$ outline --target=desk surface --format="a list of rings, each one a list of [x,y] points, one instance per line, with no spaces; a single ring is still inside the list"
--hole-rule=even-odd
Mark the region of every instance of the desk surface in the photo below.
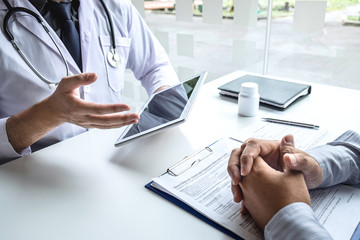
[[[219,138],[229,136],[234,132],[238,131],[262,117],[274,117],[315,123],[327,129],[345,130],[349,128],[360,132],[360,113],[357,106],[360,101],[360,91],[315,84],[311,84],[313,88],[312,93],[285,111],[279,111],[261,107],[258,117],[238,117],[236,101],[219,96],[217,87],[245,73],[239,71],[230,74],[204,85],[188,121],[181,125],[145,139],[117,148],[113,145],[122,130],[93,130],[49,147],[30,155],[1,166],[0,171],[0,239],[34,239],[38,240],[73,239],[175,239],[230,239],[227,236],[159,196],[144,188],[151,179],[163,173],[167,168],[195,150],[200,148]]]

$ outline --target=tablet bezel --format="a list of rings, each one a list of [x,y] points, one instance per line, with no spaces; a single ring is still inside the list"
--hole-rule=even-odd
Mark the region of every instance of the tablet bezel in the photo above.
[[[158,94],[183,84],[194,79],[195,78],[199,78],[193,90],[191,95],[186,104],[181,114],[178,118],[162,124],[158,126],[151,128],[139,133],[135,134],[124,139],[123,138],[131,128],[134,125],[128,125],[125,130],[121,133],[120,137],[115,141],[115,147],[118,147],[130,142],[133,141],[156,134],[164,130],[182,123],[186,121],[187,117],[188,117],[194,102],[199,92],[201,86],[204,82],[208,72],[203,72],[188,79],[156,93],[152,94],[139,111],[138,114],[141,115],[148,105],[151,100]]]

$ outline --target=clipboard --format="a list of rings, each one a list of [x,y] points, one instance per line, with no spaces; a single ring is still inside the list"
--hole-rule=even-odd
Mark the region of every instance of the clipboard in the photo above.
[[[151,184],[154,182],[152,181],[145,185],[145,189],[146,188],[154,192],[173,203],[179,207],[183,209],[193,215],[210,225],[214,227],[225,234],[235,239],[244,240],[241,237],[211,220],[194,209],[180,200],[175,197],[156,188],[154,188]]]
[[[200,212],[194,208],[190,205],[184,202],[178,198],[158,188],[153,186],[154,181],[150,181],[145,187],[176,205],[210,225],[232,238],[237,239],[244,239],[237,234],[229,229],[224,227]],[[212,145],[216,144],[219,141],[217,141],[204,148],[197,151],[189,156],[186,157],[182,160],[168,169],[164,174],[168,174],[174,177],[179,176],[184,173],[191,168],[202,161],[206,161],[207,157],[212,156],[214,152]],[[359,239],[360,233],[360,221],[349,240],[355,240]],[[235,139],[229,138],[230,141]],[[183,164],[186,166],[181,166]]]
[[[199,212],[187,204],[175,197],[159,189],[152,186],[153,181],[151,181],[144,187],[150,190],[178,206],[193,215],[232,238],[236,239],[243,240],[240,236],[222,226]],[[167,173],[175,177],[182,174],[194,166],[195,166],[200,162],[205,160],[214,153],[212,146],[221,141],[227,141],[223,139],[220,139],[205,147],[201,149],[186,157],[174,165],[168,168],[165,174]],[[236,140],[237,144],[240,141]]]

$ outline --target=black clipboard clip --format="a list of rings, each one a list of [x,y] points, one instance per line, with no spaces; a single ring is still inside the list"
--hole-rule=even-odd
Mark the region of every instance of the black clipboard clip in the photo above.
[[[213,150],[210,147],[219,141],[215,141],[215,142],[206,147],[199,150],[195,152],[189,156],[186,156],[184,159],[172,166],[167,169],[167,173],[173,176],[178,176],[185,172],[192,167],[196,165],[201,161],[213,154]]]

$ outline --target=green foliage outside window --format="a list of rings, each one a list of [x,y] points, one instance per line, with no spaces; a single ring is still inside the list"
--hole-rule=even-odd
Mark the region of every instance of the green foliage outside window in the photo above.
[[[281,17],[290,16],[294,14],[295,0],[273,0],[273,17]],[[339,10],[344,10],[348,7],[360,4],[359,0],[328,0],[327,5],[327,12]],[[223,17],[233,17],[234,4],[234,0],[223,0]],[[258,0],[258,14],[259,18],[264,18],[267,16],[267,12],[268,0]],[[194,9],[194,15],[201,15],[202,10],[202,6],[196,6]]]

